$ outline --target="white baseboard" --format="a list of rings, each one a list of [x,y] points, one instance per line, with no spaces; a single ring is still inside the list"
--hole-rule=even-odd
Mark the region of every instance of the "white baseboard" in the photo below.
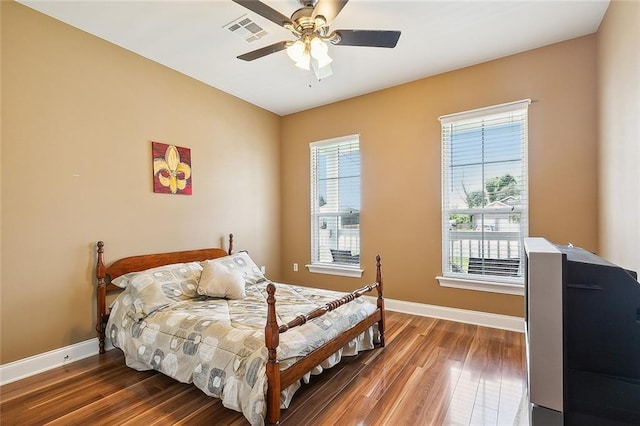
[[[410,302],[385,298],[385,309],[392,311],[453,321],[518,332],[524,333],[524,318],[511,316],[483,312],[467,310],[456,308]],[[365,296],[366,298],[375,303],[375,297]]]
[[[483,312],[433,305],[390,299],[385,298],[385,308],[391,311],[436,318],[524,333],[524,318]],[[9,383],[94,355],[98,354],[98,338],[89,340],[6,364],[0,366],[0,386]],[[110,351],[113,347],[107,338],[106,349]],[[375,297],[363,296],[375,304]]]
[[[81,342],[58,349],[5,364],[0,365],[0,386],[58,367],[98,354],[98,339],[94,338],[89,340]],[[107,339],[106,345],[106,349],[110,351],[113,347]]]

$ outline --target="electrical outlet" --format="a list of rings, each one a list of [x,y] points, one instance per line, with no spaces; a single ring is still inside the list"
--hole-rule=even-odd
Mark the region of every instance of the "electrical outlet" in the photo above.
[[[298,265],[297,263],[293,263],[293,270],[294,272],[298,272]]]

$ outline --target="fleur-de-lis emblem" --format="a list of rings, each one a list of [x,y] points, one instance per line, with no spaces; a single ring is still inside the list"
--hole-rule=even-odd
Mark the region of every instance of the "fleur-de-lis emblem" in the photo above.
[[[191,175],[191,169],[189,165],[180,161],[180,155],[177,146],[169,145],[165,152],[164,158],[154,158],[153,163],[154,171],[154,175],[157,175],[160,183],[164,186],[169,188],[171,193],[174,194],[179,190],[184,190]]]

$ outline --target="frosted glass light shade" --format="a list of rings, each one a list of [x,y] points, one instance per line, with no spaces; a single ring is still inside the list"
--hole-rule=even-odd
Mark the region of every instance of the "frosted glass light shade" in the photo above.
[[[330,64],[332,61],[328,54],[328,47],[326,43],[316,37],[311,40],[310,45],[310,51],[313,58],[317,60],[319,68],[322,68]]]
[[[314,68],[323,68],[329,65],[332,61],[328,54],[328,45],[319,38],[314,36],[312,39],[306,38],[304,40],[298,40],[292,44],[286,49],[289,57],[295,62],[296,66],[305,70],[310,70],[310,66],[313,61],[314,65]]]
[[[311,59],[310,54],[306,53],[304,54],[303,54],[299,61],[298,60],[295,64],[296,66],[305,70],[310,70],[310,65]]]
[[[287,53],[290,58],[296,63],[300,61],[304,55],[305,51],[305,43],[300,40],[298,40],[287,48]]]

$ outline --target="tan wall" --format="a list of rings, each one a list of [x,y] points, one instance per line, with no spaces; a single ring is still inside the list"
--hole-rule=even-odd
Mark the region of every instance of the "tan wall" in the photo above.
[[[1,343],[0,364],[94,338],[94,248],[96,240],[105,240],[107,261],[134,254],[218,246],[224,234],[234,232],[238,248],[248,248],[255,260],[276,277],[280,272],[279,117],[16,3],[2,2],[2,244]],[[193,196],[153,194],[150,141],[158,141],[191,148],[193,171]]]
[[[442,115],[527,98],[533,99],[529,119],[530,235],[546,237],[558,243],[571,242],[591,250],[598,248],[597,216],[596,39],[591,35],[414,82],[345,101],[284,117],[282,121],[282,276],[285,281],[345,290],[374,280],[373,257],[380,252],[384,263],[386,295],[394,299],[512,315],[523,315],[523,297],[438,287],[435,277],[441,273],[440,127],[438,117]],[[292,263],[306,264],[310,261],[309,170],[309,142],[360,132],[362,174],[361,255],[366,271],[362,280],[308,273],[305,268],[292,273]]]
[[[640,272],[640,76],[640,1],[611,1],[598,33],[599,119],[600,220],[600,251],[603,256],[617,264]]]

